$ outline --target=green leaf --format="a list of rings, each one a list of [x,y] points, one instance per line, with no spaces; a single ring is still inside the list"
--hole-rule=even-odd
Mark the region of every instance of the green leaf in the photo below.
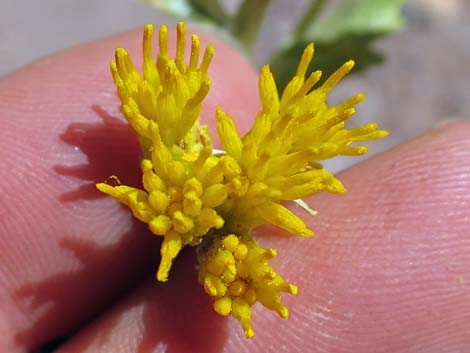
[[[303,39],[325,40],[331,40],[349,35],[382,35],[392,33],[398,31],[403,25],[404,21],[401,10],[404,0],[347,0],[339,2],[339,4],[329,16],[324,16],[313,22],[308,26],[303,34]]]
[[[382,36],[395,32],[401,28],[404,22],[401,12],[402,0],[345,0],[339,3],[328,16],[319,16],[318,10],[325,1],[312,1],[311,8],[316,11],[306,11],[305,16],[299,21],[300,25],[294,33],[289,42],[274,55],[271,61],[274,74],[277,80],[278,89],[282,89],[289,80],[293,77],[299,60],[305,47],[311,42],[315,42],[315,54],[311,70],[318,69],[323,70],[323,80],[348,60],[352,59],[357,63],[352,73],[359,73],[369,66],[383,61],[383,56],[372,47],[373,41]]]
[[[308,72],[316,70],[323,70],[322,81],[324,80],[348,60],[353,59],[356,64],[351,74],[356,74],[361,72],[370,65],[381,63],[383,60],[383,55],[371,48],[370,43],[373,37],[369,36],[348,35],[333,41],[316,41],[314,57]],[[309,42],[299,42],[278,52],[271,62],[271,67],[275,77],[278,89],[282,90],[288,82],[294,75],[303,51]]]
[[[223,27],[228,22],[228,18],[224,10],[219,3],[218,0],[189,0],[195,9],[201,14],[207,18],[211,19],[215,23]]]
[[[312,64],[315,68],[323,71],[324,80],[346,62],[351,59],[355,61],[355,66],[352,72],[356,74],[361,72],[369,66],[375,64],[380,64],[383,60],[383,55],[375,50],[370,44],[374,37],[365,35],[348,35],[339,38],[333,42],[323,41],[317,41],[315,47],[316,52]]]
[[[143,0],[144,3],[157,8],[175,17],[182,18],[191,18],[205,21],[222,26],[226,25],[228,18],[224,10],[220,5],[218,0]]]

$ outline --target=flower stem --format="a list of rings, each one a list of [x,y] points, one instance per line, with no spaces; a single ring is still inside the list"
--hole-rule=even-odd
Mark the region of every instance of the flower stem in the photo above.
[[[251,0],[244,0],[233,20],[231,32],[239,41],[247,51],[250,51],[255,42],[260,28],[264,18],[265,13],[271,2],[271,0],[259,0],[255,1]]]
[[[316,18],[327,1],[328,0],[312,0],[309,7],[307,9],[299,21],[294,31],[294,38],[302,37],[305,33],[309,26]]]

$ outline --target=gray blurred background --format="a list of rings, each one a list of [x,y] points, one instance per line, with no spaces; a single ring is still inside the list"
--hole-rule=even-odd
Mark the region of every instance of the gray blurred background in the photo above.
[[[404,11],[408,24],[402,32],[377,42],[377,46],[386,56],[385,63],[368,70],[365,74],[347,79],[335,92],[332,98],[333,104],[359,91],[368,93],[368,99],[358,107],[356,123],[378,121],[384,129],[391,131],[391,136],[382,141],[374,142],[372,150],[376,153],[446,121],[470,119],[470,0],[407,0]],[[43,55],[80,43],[100,38],[140,26],[148,22],[159,23],[176,21],[135,0],[0,0],[0,77]],[[275,47],[279,45],[306,5],[309,0],[273,0],[259,38],[253,64],[259,66],[265,62]],[[328,165],[336,171],[353,163],[351,159],[341,159]],[[236,8],[238,0],[227,0],[229,7]]]

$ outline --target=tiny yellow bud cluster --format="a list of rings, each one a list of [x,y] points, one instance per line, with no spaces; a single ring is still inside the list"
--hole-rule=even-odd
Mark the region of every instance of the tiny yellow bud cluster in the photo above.
[[[165,145],[161,144],[156,126],[151,121],[154,130],[152,139],[153,145],[151,152],[152,159],[143,159],[141,163],[143,187],[146,191],[123,185],[113,186],[103,183],[96,184],[99,190],[112,196],[120,202],[130,207],[135,217],[146,223],[153,234],[164,237],[161,249],[162,257],[156,278],[161,281],[166,281],[173,261],[183,246],[188,245],[196,246],[201,242],[201,238],[213,228],[219,229],[224,225],[224,221],[215,209],[227,199],[229,186],[225,184],[224,172],[226,163],[222,163],[227,157],[222,160],[212,156],[212,146],[205,130],[201,130],[201,138],[203,142],[204,148],[194,163],[185,163],[179,160],[174,160]]]
[[[281,302],[280,293],[285,292],[296,295],[298,291],[295,285],[288,283],[267,263],[278,254],[274,249],[262,249],[257,242],[249,237],[241,238],[231,234],[223,238],[217,237],[212,241],[211,247],[199,256],[200,269],[200,280],[207,294],[214,298],[214,310],[221,315],[226,316],[230,314],[240,321],[243,327],[246,337],[250,338],[255,334],[251,322],[251,307],[258,301],[267,308],[277,312],[283,318],[287,318],[289,313],[287,308]]]

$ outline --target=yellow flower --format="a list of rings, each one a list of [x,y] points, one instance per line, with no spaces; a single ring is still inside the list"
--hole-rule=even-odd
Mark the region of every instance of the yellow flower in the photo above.
[[[226,200],[228,194],[229,186],[222,183],[224,166],[220,159],[212,156],[212,147],[209,136],[205,130],[200,130],[203,149],[194,162],[190,163],[173,159],[169,150],[163,143],[156,123],[150,121],[148,135],[153,143],[151,151],[151,159],[143,159],[141,165],[144,190],[124,185],[113,186],[103,183],[97,184],[97,188],[130,208],[137,219],[148,224],[150,231],[154,234],[164,238],[161,248],[161,261],[156,277],[160,281],[166,281],[173,261],[183,246],[188,245],[194,246],[199,244],[203,236],[213,228],[220,229],[225,222],[214,209]]]
[[[159,32],[159,45],[160,51],[155,62],[152,57],[152,41],[153,25],[145,26],[143,41],[143,76],[136,70],[126,50],[122,48],[116,49],[115,60],[111,62],[111,70],[121,100],[123,113],[139,137],[144,158],[141,165],[144,190],[124,185],[113,187],[104,183],[97,184],[97,188],[130,208],[136,218],[148,224],[151,232],[164,238],[161,248],[162,259],[157,274],[158,281],[166,281],[173,261],[184,245],[199,245],[203,236],[212,228],[222,228],[224,221],[215,210],[226,198],[230,187],[221,183],[224,181],[223,172],[226,168],[225,163],[212,155],[212,145],[207,131],[199,126],[198,121],[202,103],[210,87],[210,79],[206,76],[214,51],[213,45],[209,45],[206,49],[201,63],[199,63],[200,40],[193,34],[189,64],[184,62],[185,46],[185,25],[181,21],[177,26],[176,58],[170,58],[168,50],[168,32],[166,26],[161,26]]]
[[[111,69],[126,118],[139,137],[143,154],[141,165],[143,189],[124,185],[113,186],[98,182],[97,188],[131,209],[136,218],[146,223],[153,234],[164,237],[161,247],[161,260],[157,273],[158,281],[166,281],[174,259],[185,245],[198,246],[199,278],[205,290],[214,300],[214,310],[221,315],[231,315],[240,321],[248,339],[254,335],[251,323],[251,308],[257,301],[287,319],[289,310],[281,303],[281,291],[297,295],[297,287],[285,281],[267,262],[277,255],[274,249],[262,249],[250,235],[253,228],[268,222],[291,233],[306,237],[314,235],[302,220],[283,205],[283,201],[298,201],[322,191],[341,193],[346,191],[341,182],[326,170],[320,162],[338,155],[359,155],[367,152],[367,147],[352,144],[385,137],[388,132],[378,129],[378,124],[367,124],[354,129],[345,129],[344,124],[354,113],[354,106],[365,98],[359,94],[336,106],[329,106],[326,101],[330,91],[352,68],[354,63],[350,60],[328,78],[321,86],[314,88],[321,75],[318,70],[305,79],[306,71],[313,57],[313,44],[305,49],[296,73],[280,97],[268,65],[262,68],[259,85],[262,109],[256,117],[253,127],[245,137],[240,136],[232,119],[220,107],[216,113],[218,133],[224,149],[223,153],[214,153],[208,130],[198,124],[201,105],[211,85],[207,73],[214,51],[211,45],[206,48],[203,59],[199,65],[200,40],[193,34],[189,63],[185,63],[185,26],[181,22],[177,26],[176,58],[169,57],[166,25],[159,28],[159,53],[155,62],[152,58],[152,25],[145,26],[143,44],[143,75],[136,70],[127,52],[121,48],[116,49],[116,60],[111,62]]]
[[[200,266],[199,278],[207,294],[214,298],[214,310],[221,315],[226,316],[230,314],[241,322],[246,337],[251,338],[255,334],[251,322],[251,306],[259,302],[267,308],[277,312],[281,317],[286,319],[289,314],[288,310],[281,302],[280,293],[285,292],[296,295],[298,290],[295,285],[288,283],[269,266],[268,262],[278,254],[274,249],[263,249],[250,236],[238,237],[232,234],[224,237],[216,236],[210,242],[209,248],[200,252],[199,260]]]
[[[201,146],[198,140],[198,120],[201,109],[202,102],[209,90],[211,82],[207,76],[207,72],[215,50],[211,44],[206,48],[202,61],[199,66],[200,41],[197,35],[192,36],[190,57],[188,65],[184,62],[186,32],[184,23],[180,22],[177,26],[177,36],[176,55],[175,59],[170,58],[168,50],[168,33],[166,25],[161,26],[159,32],[159,53],[155,63],[152,52],[152,41],[153,25],[145,25],[143,41],[143,76],[136,70],[129,55],[125,49],[121,48],[116,49],[115,56],[115,61],[111,61],[111,70],[122,104],[122,110],[130,125],[139,135],[144,154],[147,155],[151,145],[150,136],[146,135],[148,122],[153,121],[159,126],[162,142],[169,148],[171,153],[176,155],[186,153],[186,158],[196,158],[192,155],[198,152]]]
[[[344,122],[354,114],[354,106],[364,99],[364,95],[358,94],[336,106],[328,106],[326,100],[331,89],[352,69],[354,62],[349,61],[336,71],[318,88],[311,90],[321,77],[321,71],[315,71],[305,80],[305,74],[313,56],[313,43],[305,49],[299,64],[296,75],[288,84],[280,99],[277,91],[274,79],[267,65],[262,68],[259,85],[262,110],[257,116],[253,126],[247,135],[242,138],[239,134],[231,117],[219,108],[217,112],[218,132],[224,149],[239,165],[243,175],[250,181],[246,192],[236,197],[223,212],[227,231],[242,234],[263,223],[271,223],[291,233],[303,236],[314,235],[302,220],[282,205],[280,201],[295,200],[311,196],[321,191],[344,193],[345,189],[341,182],[321,166],[320,161],[340,155],[360,155],[367,152],[367,146],[350,146],[355,142],[384,138],[389,133],[378,129],[378,124],[369,124],[350,130],[344,128]]]

